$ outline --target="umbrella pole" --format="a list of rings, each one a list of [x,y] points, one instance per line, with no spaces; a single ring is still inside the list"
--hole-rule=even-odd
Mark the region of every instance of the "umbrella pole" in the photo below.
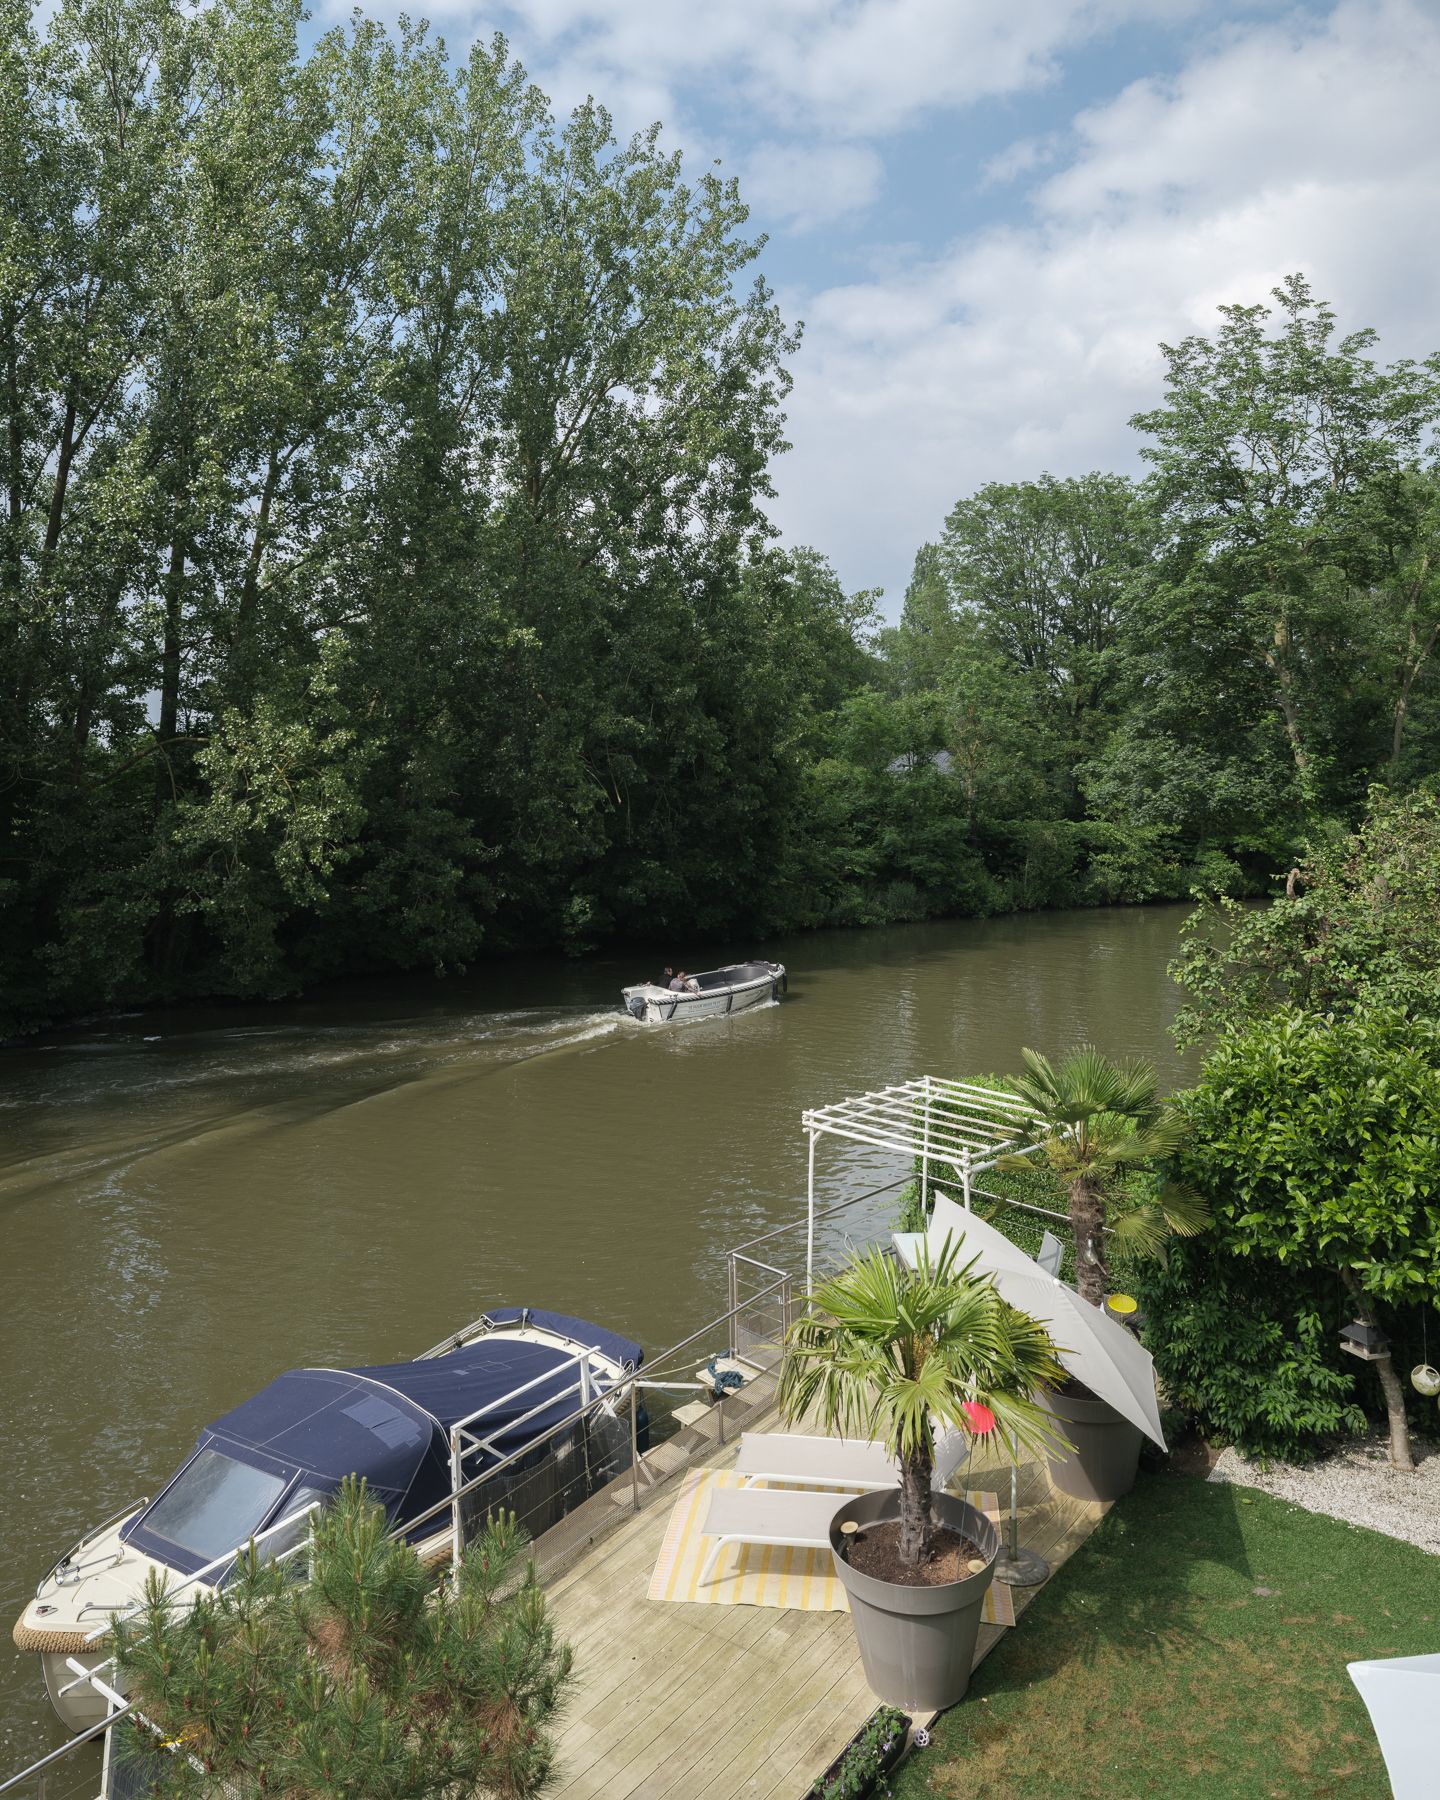
[[[1013,1587],[1036,1586],[1047,1580],[1052,1571],[1049,1563],[1035,1551],[1019,1546],[1018,1537],[1018,1441],[1012,1438],[1010,1447],[1011,1481],[1008,1548],[1004,1550],[995,1567],[995,1580]]]

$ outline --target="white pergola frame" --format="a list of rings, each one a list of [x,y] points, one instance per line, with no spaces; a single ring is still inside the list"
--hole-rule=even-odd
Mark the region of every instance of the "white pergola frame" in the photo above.
[[[808,1141],[806,1291],[813,1286],[816,1151],[821,1137],[830,1136],[921,1159],[922,1192],[928,1192],[932,1162],[948,1165],[959,1176],[964,1208],[969,1212],[974,1178],[1010,1155],[1029,1155],[1040,1146],[1024,1140],[1035,1117],[1034,1110],[1018,1097],[970,1083],[926,1075],[801,1114]]]

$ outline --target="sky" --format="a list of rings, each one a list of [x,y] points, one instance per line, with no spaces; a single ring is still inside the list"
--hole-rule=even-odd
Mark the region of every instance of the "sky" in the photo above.
[[[940,535],[949,507],[987,481],[1141,468],[1129,417],[1162,397],[1161,344],[1214,328],[1219,304],[1263,302],[1286,273],[1302,271],[1347,328],[1376,327],[1383,361],[1440,350],[1440,0],[1341,0],[1339,5],[1179,0],[438,0],[434,0],[428,16],[455,52],[499,29],[561,113],[593,94],[624,136],[657,120],[689,165],[733,172],[767,245],[758,264],[788,319],[805,323],[788,409],[790,450],[775,466],[773,516],[787,543],[812,545],[830,558],[848,589],[882,587],[895,617],[919,545]],[[351,0],[319,0],[317,23],[345,15]]]

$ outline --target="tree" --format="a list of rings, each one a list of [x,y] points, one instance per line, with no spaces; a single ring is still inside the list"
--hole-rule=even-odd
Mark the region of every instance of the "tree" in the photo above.
[[[1022,1053],[1028,1073],[1013,1079],[1012,1088],[1034,1111],[1031,1140],[1041,1147],[1052,1172],[1067,1193],[1076,1250],[1077,1291],[1094,1305],[1103,1304],[1109,1282],[1106,1231],[1143,1256],[1161,1253],[1167,1234],[1191,1235],[1207,1223],[1208,1209],[1195,1192],[1173,1180],[1128,1181],[1124,1178],[1150,1172],[1173,1156],[1189,1133],[1186,1118],[1176,1107],[1158,1100],[1158,1079],[1152,1066],[1136,1060],[1119,1066],[1089,1045],[1072,1050],[1055,1069],[1044,1056],[1026,1048]]]
[[[937,544],[925,543],[917,552],[911,578],[904,596],[899,626],[883,633],[882,646],[886,664],[900,693],[920,693],[936,689],[952,652],[959,621]]]
[[[130,1727],[156,1792],[178,1796],[299,1794],[343,1800],[362,1795],[408,1800],[479,1792],[514,1800],[540,1792],[552,1768],[553,1748],[548,1732],[570,1674],[571,1652],[557,1642],[513,1515],[492,1520],[466,1551],[453,1587],[422,1567],[413,1548],[388,1536],[384,1510],[367,1498],[363,1483],[349,1482],[314,1522],[308,1578],[250,1548],[227,1587],[176,1607],[153,1574],[140,1614],[116,1625],[116,1651],[126,1690],[147,1723]],[[156,1732],[176,1753],[154,1756]]]
[[[955,609],[976,619],[985,639],[1028,677],[1034,699],[1062,722],[1072,750],[1097,747],[1110,701],[1127,583],[1145,556],[1144,538],[1135,530],[1133,487],[1123,476],[1095,473],[1065,481],[1045,474],[1037,481],[987,485],[951,509],[941,546],[940,561]]]
[[[455,66],[424,27],[354,22],[300,48],[298,0],[223,0],[197,10],[166,0],[61,0],[42,26],[18,0],[0,0],[0,967],[6,1031],[69,1008],[205,993],[270,994],[349,967],[462,965],[487,943],[588,941],[665,922],[701,930],[735,928],[770,904],[820,714],[859,681],[861,617],[817,558],[776,552],[764,512],[795,335],[748,269],[760,251],[735,184],[709,171],[689,180],[652,130],[621,146],[596,104],[558,122],[498,37]]]
[[[828,1430],[883,1442],[900,1467],[900,1558],[916,1569],[928,1559],[935,1527],[931,1509],[935,1424],[966,1431],[991,1428],[973,1409],[986,1407],[1007,1440],[1041,1451],[1053,1440],[1046,1414],[1031,1399],[1037,1391],[1058,1386],[1065,1377],[1044,1327],[1003,1302],[991,1282],[958,1263],[958,1246],[948,1243],[934,1263],[925,1252],[918,1270],[908,1271],[879,1249],[855,1256],[846,1268],[814,1289],[810,1307],[788,1334],[778,1399],[788,1418],[798,1418],[816,1406]]]
[[[1223,1037],[1206,1059],[1200,1082],[1183,1104],[1191,1135],[1184,1157],[1186,1172],[1206,1193],[1235,1254],[1332,1273],[1345,1288],[1359,1317],[1372,1325],[1409,1306],[1432,1306],[1440,1284],[1440,1024],[1379,1008],[1323,1017],[1286,1008]],[[1391,1355],[1374,1362],[1389,1420],[1390,1460],[1400,1470],[1412,1468],[1403,1390]]]
[[[1366,329],[1335,339],[1335,315],[1296,274],[1274,291],[1280,327],[1271,333],[1267,306],[1223,305],[1220,331],[1162,348],[1167,364],[1167,403],[1131,421],[1155,440],[1141,452],[1155,469],[1151,487],[1162,550],[1145,594],[1153,643],[1176,667],[1200,659],[1186,685],[1227,686],[1238,719],[1254,716],[1245,699],[1255,693],[1290,766],[1287,801],[1307,813],[1343,795],[1343,764],[1356,753],[1350,737],[1369,735],[1374,755],[1390,752],[1384,725],[1403,721],[1404,700],[1428,654],[1428,576],[1424,553],[1399,547],[1429,537],[1422,510],[1403,500],[1440,409],[1440,358],[1380,367],[1368,356],[1377,339]],[[1352,688],[1356,645],[1372,638],[1378,613],[1398,614],[1401,640],[1387,679],[1393,701],[1376,721],[1357,716]]]
[[[1287,1006],[1321,1014],[1343,1014],[1372,1004],[1398,1009],[1416,1018],[1440,1019],[1440,800],[1423,792],[1401,798],[1378,786],[1371,790],[1367,814],[1354,833],[1333,832],[1312,842],[1270,905],[1260,910],[1223,899],[1206,901],[1186,920],[1172,973],[1189,995],[1173,1027],[1181,1045],[1246,1027]]]

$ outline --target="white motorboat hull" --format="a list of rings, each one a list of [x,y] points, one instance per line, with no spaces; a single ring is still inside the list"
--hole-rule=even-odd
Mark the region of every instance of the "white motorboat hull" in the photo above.
[[[12,1631],[16,1648],[38,1656],[47,1696],[62,1724],[77,1734],[103,1722],[108,1712],[108,1700],[70,1666],[72,1660],[91,1670],[110,1661],[112,1646],[108,1624],[114,1614],[133,1610],[144,1598],[148,1578],[153,1572],[168,1583],[182,1583],[185,1578],[121,1538],[122,1529],[149,1504],[141,1499],[86,1536],[46,1575]],[[449,1517],[437,1519],[434,1534],[414,1544],[422,1562],[448,1556],[452,1539]],[[424,1353],[423,1360],[463,1347],[491,1329],[484,1318]],[[505,1329],[507,1338],[545,1344],[570,1344],[548,1328],[523,1322]],[[592,1360],[604,1366],[611,1382],[622,1380],[624,1372],[620,1365],[592,1351]],[[193,1582],[191,1592],[213,1591],[210,1582]]]
[[[65,1654],[42,1654],[41,1661],[45,1688],[52,1707],[63,1726],[73,1733],[78,1734],[102,1723],[109,1711],[109,1704],[95,1688],[78,1678]],[[108,1653],[92,1653],[74,1658],[84,1668],[95,1670],[110,1659]]]
[[[765,964],[763,973],[726,985],[703,986],[696,992],[677,992],[652,984],[640,984],[622,990],[626,1008],[638,1021],[650,1023],[684,1022],[743,1011],[781,998],[787,984],[786,970],[782,964]],[[704,982],[709,977],[701,976],[697,980]]]

